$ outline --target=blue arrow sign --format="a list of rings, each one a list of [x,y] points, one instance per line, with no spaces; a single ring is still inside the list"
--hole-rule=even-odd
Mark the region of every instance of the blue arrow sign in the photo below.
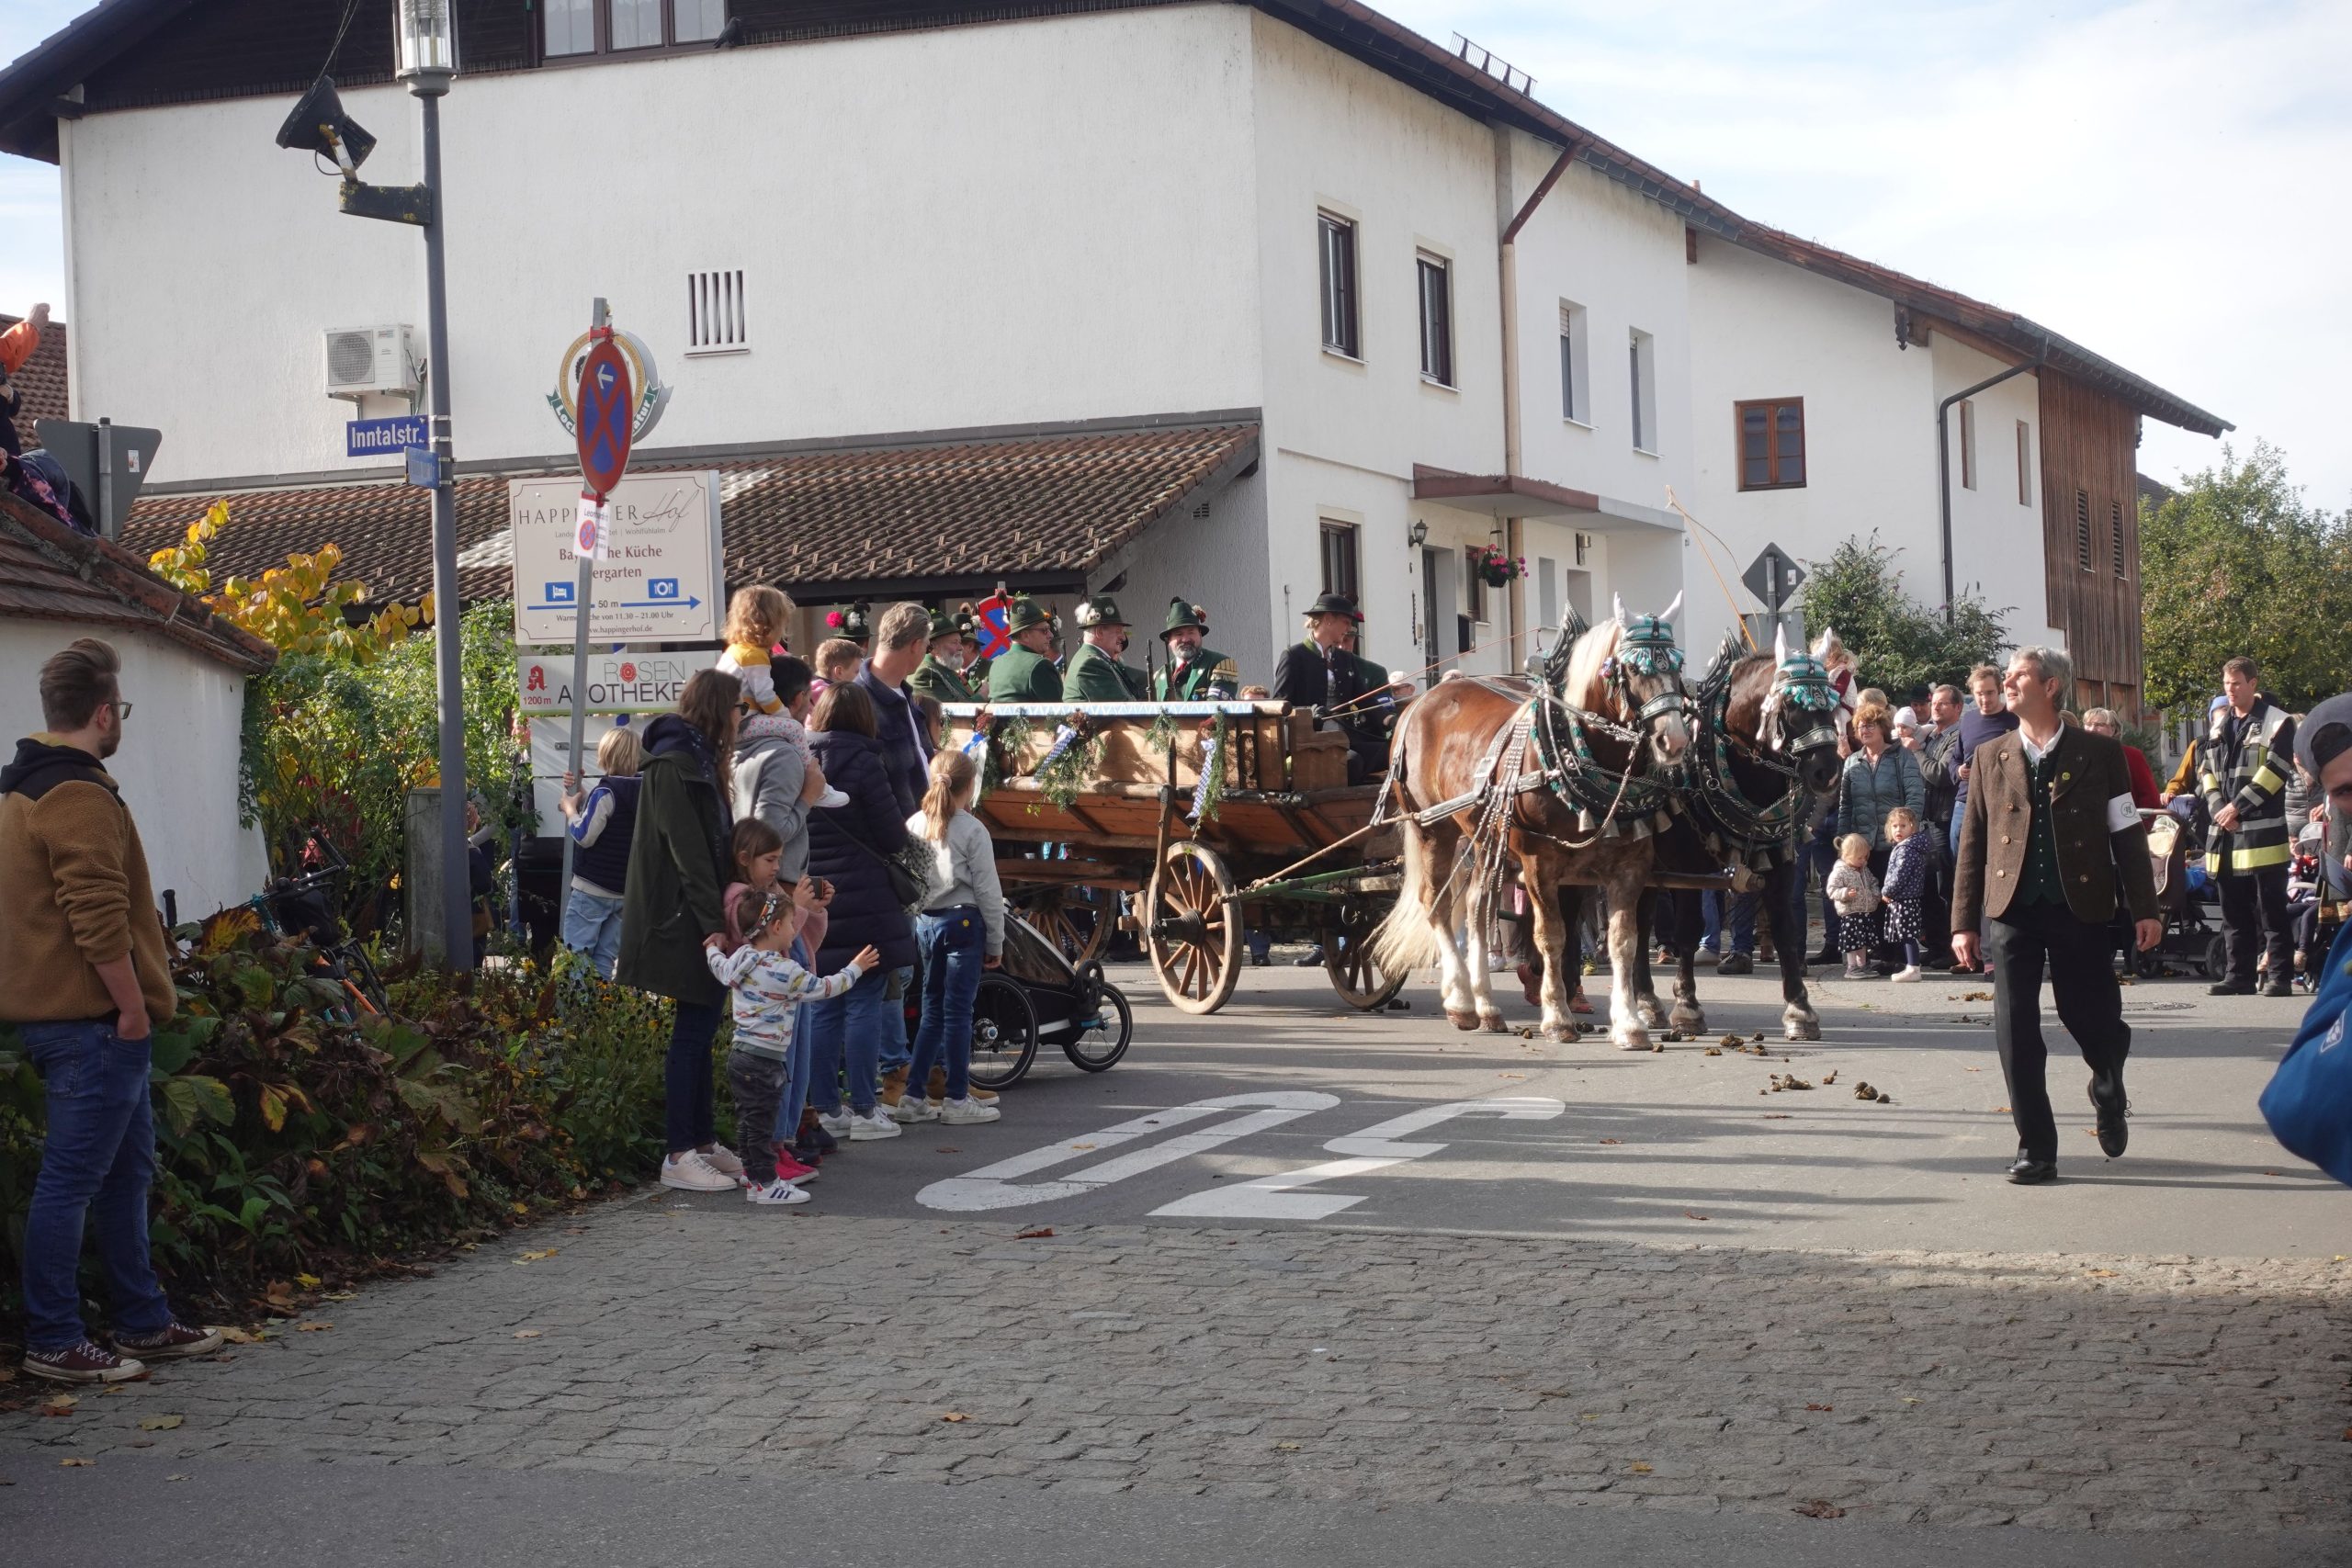
[[[675,597],[674,593],[671,596],[664,597],[659,596],[645,601],[619,602],[618,607],[667,607],[682,605],[687,608],[697,608],[701,602],[697,596],[689,596],[682,600]]]

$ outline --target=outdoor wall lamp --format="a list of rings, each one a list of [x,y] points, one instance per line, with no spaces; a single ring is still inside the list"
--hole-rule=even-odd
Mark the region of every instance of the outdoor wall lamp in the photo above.
[[[1410,525],[1408,531],[1408,540],[1411,546],[1416,548],[1421,547],[1425,543],[1429,533],[1428,525],[1424,520],[1417,519]]]

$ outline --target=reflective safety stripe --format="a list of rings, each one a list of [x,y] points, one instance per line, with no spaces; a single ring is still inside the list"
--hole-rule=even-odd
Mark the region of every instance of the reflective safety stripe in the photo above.
[[[2267,761],[2254,773],[2251,783],[2255,788],[2266,794],[2275,793],[2283,787],[2284,778]]]
[[[2286,864],[2291,857],[2291,846],[2281,843],[2274,845],[2231,849],[2227,855],[2225,872],[2253,871],[2274,865]]]

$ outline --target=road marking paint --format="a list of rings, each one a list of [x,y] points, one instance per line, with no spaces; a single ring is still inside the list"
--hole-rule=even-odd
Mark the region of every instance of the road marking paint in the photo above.
[[[1298,1192],[1297,1189],[1424,1157],[1448,1146],[1444,1143],[1402,1143],[1403,1137],[1464,1116],[1479,1115],[1511,1120],[1549,1120],[1565,1113],[1565,1102],[1549,1098],[1518,1097],[1442,1104],[1418,1109],[1325,1145],[1325,1152],[1344,1157],[1238,1184],[1204,1190],[1150,1211],[1154,1217],[1234,1218],[1301,1221],[1327,1218],[1363,1201],[1368,1195]]]
[[[919,1204],[939,1210],[970,1213],[1009,1208],[1084,1195],[1108,1185],[1339,1104],[1338,1096],[1310,1091],[1272,1091],[1213,1098],[1152,1113],[1102,1130],[1035,1150],[926,1186],[916,1194]],[[1014,1181],[1102,1149],[1214,1116],[1221,1111],[1262,1108],[1215,1126],[1178,1136],[1150,1148],[1124,1155],[1057,1180],[1017,1186]]]

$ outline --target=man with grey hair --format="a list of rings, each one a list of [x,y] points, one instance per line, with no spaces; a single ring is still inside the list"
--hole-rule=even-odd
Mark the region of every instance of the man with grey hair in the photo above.
[[[2020,1145],[2007,1173],[2013,1183],[2036,1184],[2053,1180],[2059,1137],[2046,1086],[2047,1048],[2041,1032],[2040,992],[2047,968],[2060,1018],[2092,1069],[2090,1091],[2101,1148],[2111,1158],[2124,1154],[2128,1137],[2123,1073],[2131,1038],[2110,956],[2109,924],[2116,915],[2119,882],[2130,908],[2137,949],[2147,952],[2162,939],[2145,836],[2119,742],[2064,722],[2060,702],[2072,686],[2072,661],[2060,650],[2030,646],[2013,654],[2002,684],[2018,728],[1985,743],[1974,753],[1956,865],[1951,942],[1957,958],[1973,966],[1978,959],[1978,926],[1995,971],[1995,1034]]]
[[[874,648],[856,679],[873,701],[885,774],[888,777],[902,818],[914,814],[927,787],[931,744],[906,683],[927,654],[932,615],[923,606],[910,602],[895,604],[883,613],[876,627]]]

